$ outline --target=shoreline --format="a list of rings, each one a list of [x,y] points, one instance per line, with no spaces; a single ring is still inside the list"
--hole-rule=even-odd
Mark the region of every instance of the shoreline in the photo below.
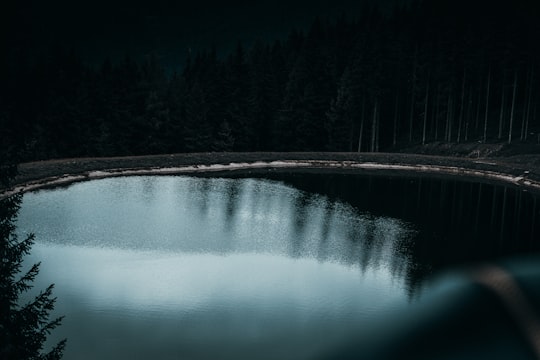
[[[350,173],[389,176],[429,176],[459,178],[466,181],[478,181],[518,187],[528,191],[540,194],[540,171],[534,166],[528,167],[529,162],[503,158],[479,158],[475,159],[411,154],[379,153],[200,153],[196,154],[179,154],[102,158],[61,159],[20,164],[19,173],[12,187],[1,191],[0,199],[16,193],[70,185],[77,182],[124,176],[169,175],[215,176],[261,174],[274,171],[308,171]]]

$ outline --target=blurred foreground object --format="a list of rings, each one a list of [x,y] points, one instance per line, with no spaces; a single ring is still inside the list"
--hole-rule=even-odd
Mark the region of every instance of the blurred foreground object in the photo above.
[[[347,344],[321,359],[472,359],[508,359],[517,360],[540,359],[540,256],[531,256],[501,261],[497,264],[480,266],[469,270],[452,272],[433,280],[433,289],[405,314],[397,314],[383,318],[380,322],[367,324],[369,335],[350,340]]]

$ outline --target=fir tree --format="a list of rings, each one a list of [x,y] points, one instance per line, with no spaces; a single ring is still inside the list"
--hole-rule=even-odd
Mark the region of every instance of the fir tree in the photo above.
[[[6,360],[46,359],[51,360],[61,358],[66,344],[65,339],[56,344],[49,352],[43,352],[44,343],[53,329],[60,325],[63,316],[49,321],[49,314],[53,310],[56,298],[52,297],[53,284],[40,293],[32,300],[25,304],[21,304],[20,296],[32,288],[32,283],[38,274],[40,263],[35,264],[25,273],[21,275],[24,256],[30,252],[34,239],[32,234],[20,241],[15,233],[15,222],[22,198],[20,193],[0,200],[0,358]],[[13,174],[2,171],[7,169],[11,172],[14,167],[1,167],[0,177],[6,185]]]

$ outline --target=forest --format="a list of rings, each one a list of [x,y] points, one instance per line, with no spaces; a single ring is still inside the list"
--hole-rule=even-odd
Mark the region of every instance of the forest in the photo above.
[[[292,29],[286,39],[245,45],[240,43],[228,54],[219,54],[212,48],[188,55],[184,66],[177,71],[164,67],[155,53],[142,58],[104,59],[101,64],[90,64],[74,50],[58,47],[39,52],[28,49],[22,39],[13,40],[0,58],[0,142],[3,153],[17,153],[17,161],[86,156],[109,156],[188,152],[249,151],[388,151],[431,142],[540,142],[538,77],[540,72],[540,12],[532,1],[423,1],[405,2],[386,12],[369,5],[359,14],[348,14],[335,19],[316,18],[308,30]]]

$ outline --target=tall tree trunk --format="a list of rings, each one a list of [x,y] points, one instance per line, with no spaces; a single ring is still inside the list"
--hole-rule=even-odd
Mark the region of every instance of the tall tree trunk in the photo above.
[[[355,148],[356,144],[355,133],[354,128],[355,130],[355,119],[354,117],[350,117],[350,127],[348,143],[348,152],[353,152]]]
[[[365,117],[365,96],[364,94],[362,101],[361,120],[360,126],[360,130],[358,144],[358,152],[361,152],[362,150],[363,131],[364,127]]]
[[[428,104],[429,99],[430,79],[430,75],[428,72],[428,77],[426,90],[424,112],[423,126],[422,141],[422,145],[425,145],[426,139],[426,128],[427,124]]]
[[[502,135],[504,122],[504,116],[505,108],[506,94],[504,86],[504,82],[503,81],[502,93],[501,106],[500,110],[499,123],[498,135],[498,139],[502,139]]]
[[[482,90],[481,90],[483,85],[482,81],[480,81],[480,85],[478,91],[478,99],[476,104],[475,119],[475,135],[478,135],[479,130],[481,106],[482,101],[481,100],[482,94]]]
[[[533,117],[532,115],[533,120],[536,120],[537,112],[537,108],[538,104],[536,101],[533,109]],[[540,145],[540,134],[538,134],[538,142]]]
[[[516,68],[515,72],[513,88],[513,92],[511,109],[510,120],[508,136],[508,143],[510,144],[512,140],[512,136],[513,124],[515,108],[516,93],[517,87],[517,80],[518,72]]]
[[[529,133],[529,125],[531,104],[531,100],[532,94],[531,95],[530,93],[528,100],[527,107],[526,113],[527,112],[525,127],[525,135],[524,140],[527,140]],[[531,93],[532,93],[532,84],[530,89]]]
[[[487,126],[488,122],[489,104],[490,88],[491,76],[491,67],[490,65],[488,72],[487,88],[486,93],[486,105],[484,123],[483,139],[483,143],[486,143],[487,135]]]
[[[435,124],[434,125],[435,129],[435,133],[434,136],[435,140],[438,140],[438,130],[439,126],[438,119],[439,121],[440,101],[440,84],[438,84],[437,87],[436,103],[435,108],[434,120]]]
[[[412,84],[411,99],[410,109],[409,122],[409,140],[410,144],[412,141],[413,135],[413,121],[414,115],[416,84],[417,59],[418,47],[419,46],[416,46],[414,55],[413,66]]]
[[[465,117],[465,141],[468,141],[469,135],[470,121],[472,117],[473,99],[473,88],[472,83],[469,87],[469,95],[468,100],[467,111]]]
[[[452,126],[453,126],[452,122],[452,118],[453,114],[452,115],[453,101],[452,94],[450,94],[448,98],[447,109],[446,129],[445,136],[447,142],[451,142],[452,132]]]
[[[397,143],[397,128],[399,112],[399,92],[396,93],[395,108],[394,116],[393,131],[393,146],[395,147]]]
[[[529,70],[528,68],[527,73],[525,80],[525,99],[523,103],[524,105],[523,107],[520,131],[520,140],[524,140],[525,123],[526,113],[526,107],[527,99],[529,84],[530,68]]]
[[[464,113],[465,88],[466,78],[466,70],[464,70],[462,85],[461,94],[461,101],[459,119],[458,123],[458,127],[457,142],[460,143],[461,141],[462,126]]]
[[[376,138],[377,117],[378,116],[377,112],[378,108],[378,98],[376,98],[375,101],[374,107],[372,124],[371,141],[371,152],[375,152]]]
[[[375,152],[379,152],[380,136],[380,113],[379,111],[377,116],[376,123],[376,137]]]
[[[532,92],[533,82],[534,72],[534,68],[532,65],[530,71],[528,80],[529,84],[528,89],[526,101],[526,104],[524,120],[524,126],[522,126],[523,130],[522,140],[526,140],[528,136],[528,132],[529,122],[531,104]]]

